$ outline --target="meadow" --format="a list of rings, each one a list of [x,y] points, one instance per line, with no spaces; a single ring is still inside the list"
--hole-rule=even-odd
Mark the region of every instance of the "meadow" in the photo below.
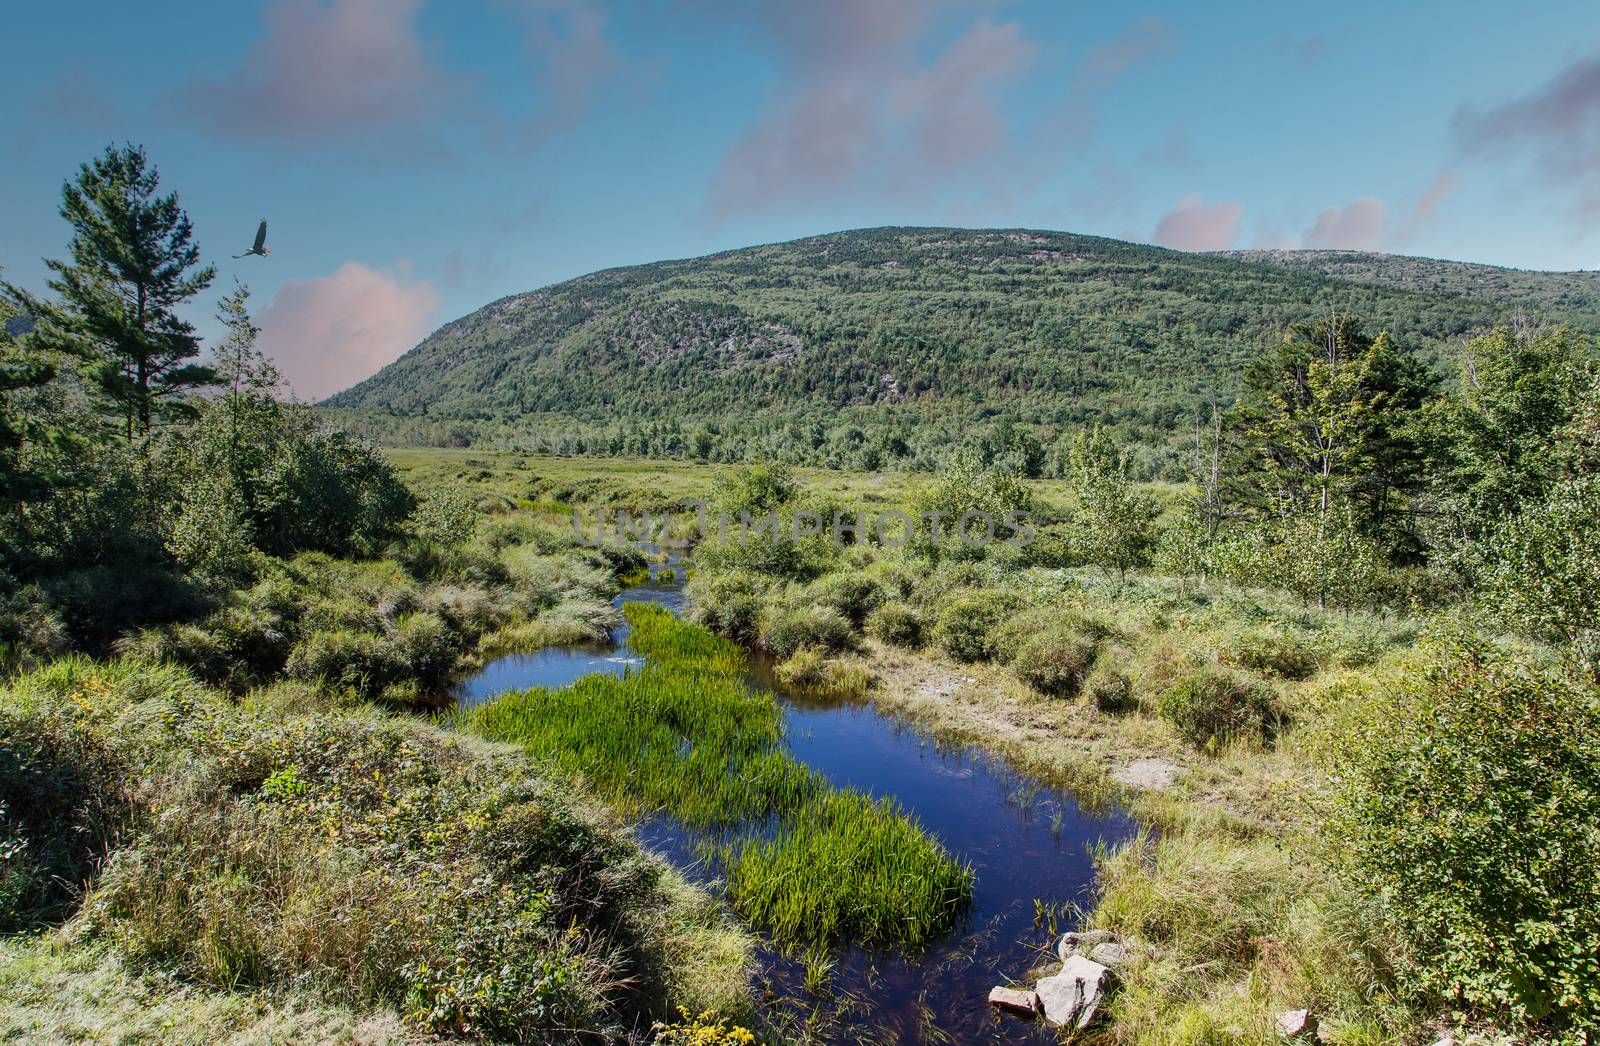
[[[1432,608],[1383,600],[1320,609],[1312,593],[1146,568],[1124,575],[1100,567],[996,554],[934,556],[867,543],[837,547],[820,540],[783,557],[702,534],[690,587],[696,620],[776,659],[776,672],[827,692],[862,696],[951,742],[985,745],[1040,781],[1067,786],[1088,802],[1116,803],[1135,812],[1151,831],[1098,855],[1098,898],[1081,923],[1115,931],[1134,953],[1102,1037],[1112,1042],[1189,1043],[1269,1038],[1279,1011],[1310,1006],[1320,1014],[1327,1042],[1410,1042],[1452,1020],[1418,984],[1424,963],[1359,881],[1379,840],[1368,821],[1358,846],[1351,836],[1351,804],[1374,801],[1355,784],[1375,774],[1373,732],[1414,717],[1396,713],[1395,693],[1423,691],[1419,706],[1464,698],[1417,681],[1462,655],[1465,628],[1538,679],[1559,680],[1561,652],[1508,630],[1455,596]],[[557,521],[577,503],[660,509],[687,497],[730,506],[770,486],[740,470],[459,452],[400,451],[394,458],[418,482],[459,482],[487,492],[524,491],[528,509]],[[920,506],[940,493],[938,477],[795,470],[779,485],[786,504]],[[1033,556],[1054,554],[1082,493],[1065,482],[1033,481],[1027,488],[1045,528]],[[1181,520],[1184,489],[1160,485],[1144,490],[1164,528]],[[761,870],[800,875],[808,865],[759,842]],[[752,914],[737,864],[727,874],[736,909]],[[1417,580],[1408,575],[1376,590],[1403,591]],[[1470,1026],[1493,1038],[1495,1024],[1480,1017]]]

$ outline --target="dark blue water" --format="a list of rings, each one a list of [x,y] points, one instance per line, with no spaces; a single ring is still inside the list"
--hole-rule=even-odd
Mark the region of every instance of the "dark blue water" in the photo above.
[[[871,703],[819,701],[786,693],[759,662],[752,662],[751,683],[775,692],[785,711],[787,747],[834,784],[894,799],[977,874],[973,902],[960,927],[930,947],[914,953],[869,954],[852,948],[833,955],[828,994],[819,1000],[806,993],[800,959],[767,950],[757,993],[774,1028],[794,1030],[809,1018],[811,1031],[833,1042],[1050,1042],[1044,1028],[993,1014],[985,1002],[990,986],[1024,974],[1052,952],[1055,926],[1045,912],[1062,913],[1089,901],[1094,878],[1090,850],[1096,841],[1114,842],[1132,835],[1136,824],[1121,811],[1089,812],[1066,791],[1045,787],[1010,769],[1005,761],[973,747],[940,745],[926,734],[877,711]],[[628,668],[621,629],[610,646],[553,649],[498,659],[457,691],[462,703],[477,703],[503,691],[564,684],[595,670],[620,674]],[[695,836],[660,817],[637,826],[641,840],[702,883],[712,883],[713,870],[699,860]],[[622,593],[616,602],[649,601],[682,611],[682,564],[674,563],[675,581],[652,581]]]

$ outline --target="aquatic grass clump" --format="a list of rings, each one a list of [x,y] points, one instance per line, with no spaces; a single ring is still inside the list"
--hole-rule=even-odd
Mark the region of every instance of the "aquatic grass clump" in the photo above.
[[[726,849],[728,898],[736,911],[752,925],[784,941],[810,944],[842,939],[867,947],[895,944],[922,945],[948,929],[970,898],[975,880],[970,866],[959,862],[893,801],[876,801],[860,792],[828,790],[795,812],[772,840],[746,839]]]
[[[923,943],[949,928],[971,896],[973,875],[899,807],[852,791],[838,791],[784,750],[782,712],[772,695],[754,690],[744,682],[745,655],[739,647],[654,605],[630,603],[623,610],[631,627],[628,644],[648,659],[644,668],[621,677],[592,674],[565,688],[516,692],[470,711],[463,722],[488,738],[520,744],[528,753],[586,781],[618,805],[637,813],[660,811],[721,841],[709,847],[725,866],[730,903],[746,919],[787,943],[810,945],[842,940],[871,945]]]

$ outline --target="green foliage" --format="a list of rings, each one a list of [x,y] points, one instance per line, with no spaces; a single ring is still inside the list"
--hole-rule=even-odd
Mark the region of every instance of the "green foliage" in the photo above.
[[[831,607],[808,604],[796,605],[777,604],[767,608],[759,634],[759,643],[766,650],[781,657],[787,657],[804,647],[830,652],[848,649],[854,645],[854,630],[843,614]]]
[[[707,499],[707,508],[714,518],[720,516],[736,524],[744,515],[758,518],[785,507],[794,499],[798,489],[790,470],[784,464],[763,462],[719,473]]]
[[[1437,484],[1460,533],[1473,534],[1515,509],[1520,502],[1544,496],[1562,476],[1567,463],[1567,435],[1593,377],[1594,350],[1589,341],[1567,327],[1536,335],[1501,327],[1466,344],[1458,388],[1430,405],[1430,420],[1435,433]]]
[[[1600,1027],[1600,877],[1600,712],[1592,685],[1517,664],[1484,645],[1457,640],[1421,671],[1407,673],[1372,701],[1371,711],[1339,748],[1345,760],[1331,825],[1344,850],[1351,885],[1374,903],[1407,957],[1398,970],[1407,988],[1519,1024],[1534,1022],[1580,1043]]]
[[[933,641],[951,657],[960,662],[974,662],[994,659],[999,651],[1000,628],[1006,618],[1018,609],[1019,601],[1015,595],[999,591],[968,591],[956,594],[940,606],[932,635]]]
[[[754,926],[792,943],[806,944],[844,940],[866,948],[926,943],[945,931],[970,898],[975,876],[923,830],[918,822],[892,802],[877,801],[854,791],[828,791],[807,802],[787,820],[782,836],[772,840],[748,839],[732,846],[728,858],[728,893],[735,910]]]
[[[125,770],[117,756],[101,742],[74,728],[69,712],[56,708],[25,715],[10,707],[0,706],[0,933],[12,933],[59,920],[71,911],[128,822],[127,802],[122,793]]]
[[[835,610],[849,621],[853,628],[860,629],[867,617],[879,605],[883,595],[881,587],[876,580],[860,572],[846,569],[832,572],[813,582],[806,588],[806,597],[825,607]]]
[[[1044,632],[1031,635],[1022,642],[1010,659],[1010,666],[1020,680],[1042,694],[1053,697],[1069,697],[1078,693],[1097,655],[1098,647],[1093,638],[1066,632]]]
[[[893,645],[913,649],[920,647],[923,639],[923,622],[921,614],[912,606],[899,600],[892,600],[883,603],[870,614],[865,623],[865,632],[874,638]]]
[[[1315,674],[1321,666],[1322,661],[1309,636],[1266,627],[1241,630],[1228,639],[1221,652],[1222,661],[1246,670],[1286,680],[1303,680]]]
[[[1600,524],[1600,477],[1589,476],[1556,486],[1544,499],[1526,504],[1520,512],[1504,521],[1485,539],[1477,553],[1478,599],[1516,628],[1547,641],[1561,644],[1596,677],[1600,679]]]
[[[1212,750],[1232,740],[1262,739],[1278,728],[1281,719],[1270,687],[1243,673],[1208,665],[1186,673],[1159,694],[1157,705],[1160,715],[1174,726],[1183,737],[1195,746]]]
[[[38,335],[47,345],[85,360],[88,374],[131,440],[147,435],[160,414],[183,414],[191,408],[181,394],[216,383],[215,371],[189,362],[200,354],[193,326],[177,314],[180,308],[211,284],[215,267],[200,265],[198,248],[192,241],[192,227],[175,194],[157,196],[158,176],[141,147],[111,145],[63,185],[61,214],[73,229],[68,261],[49,261],[52,288],[60,297],[59,305],[46,305],[17,292],[31,311],[49,317]]]
[[[1081,562],[1097,565],[1124,578],[1128,570],[1144,564],[1155,541],[1154,521],[1159,511],[1152,499],[1134,489],[1123,460],[1100,429],[1091,434],[1077,433],[1071,446],[1069,474],[1077,501],[1069,520],[1069,538],[1075,557]]]
[[[1261,517],[1313,515],[1320,521],[1336,510],[1347,511],[1360,533],[1382,538],[1398,548],[1416,546],[1409,521],[1401,517],[1406,498],[1419,490],[1426,472],[1418,418],[1435,381],[1418,359],[1398,346],[1387,333],[1368,338],[1352,315],[1341,315],[1293,327],[1279,348],[1247,368],[1239,403],[1225,422],[1233,441],[1226,475],[1235,497]]]
[[[1030,486],[1014,475],[983,463],[976,455],[958,453],[940,472],[936,482],[919,494],[909,512],[918,527],[910,547],[923,556],[961,561],[985,558],[999,541],[1024,540],[1032,536],[1025,518],[1038,507]]]
[[[1110,665],[1100,658],[1082,685],[1082,693],[1100,712],[1117,713],[1130,710],[1135,704],[1131,680],[1124,672]]]
[[[687,585],[694,620],[719,634],[745,645],[754,645],[758,639],[765,590],[768,583],[758,575],[748,572],[717,573],[707,569],[699,569]]]
[[[1277,587],[1295,594],[1304,604],[1348,609],[1373,602],[1392,572],[1377,541],[1359,531],[1351,514],[1339,509],[1320,519],[1313,513],[1301,513],[1251,526],[1234,527],[1226,532],[1208,554],[1209,571],[1240,585]]]
[[[744,654],[731,643],[654,605],[629,603],[629,644],[650,659],[638,673],[623,677],[588,675],[567,688],[510,694],[469,713],[465,723],[492,739],[516,742],[532,754],[594,784],[615,801],[629,808],[661,809],[688,825],[738,832],[747,826],[776,823],[770,834],[731,841],[719,850],[734,910],[788,942],[806,944],[844,939],[872,944],[920,943],[946,930],[971,895],[972,875],[894,805],[829,788],[818,774],[793,759],[782,746],[782,714],[774,699],[743,684]],[[802,654],[808,667],[821,673],[819,654]]]
[[[1050,431],[1105,424],[1123,444],[1140,446],[1138,476],[1181,478],[1169,439],[1206,402],[1231,401],[1260,346],[1335,300],[1396,340],[1433,356],[1456,339],[1538,302],[1542,314],[1600,328],[1600,301],[1583,275],[1518,273],[1410,259],[1366,257],[1358,276],[1294,270],[1274,259],[1185,253],[1085,236],[1040,231],[886,228],[849,231],[693,259],[609,270],[491,304],[444,327],[380,374],[333,398],[346,423],[406,445],[514,444],[557,454],[706,458],[721,462],[778,460],[843,468],[939,468],[951,448],[969,442],[1010,471],[1027,471],[1028,447],[1011,456],[1002,423],[1049,443]]]

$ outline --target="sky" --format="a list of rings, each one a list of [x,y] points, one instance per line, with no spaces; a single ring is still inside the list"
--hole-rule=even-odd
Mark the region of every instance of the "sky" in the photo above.
[[[0,67],[0,264],[5,279],[41,291],[44,258],[63,256],[68,231],[58,212],[61,182],[111,141],[142,143],[195,222],[197,239],[220,279],[189,317],[212,336],[214,299],[240,279],[249,286],[262,340],[302,399],[318,399],[370,375],[440,325],[495,299],[600,269],[875,225],[1026,227],[1103,235],[1186,250],[1316,247],[1378,250],[1540,269],[1600,268],[1600,7],[1591,0],[1539,2],[1152,3],[1141,6],[1029,0],[244,0],[209,4],[23,4],[5,15],[9,45]],[[261,218],[270,220],[270,256],[237,260]]]

